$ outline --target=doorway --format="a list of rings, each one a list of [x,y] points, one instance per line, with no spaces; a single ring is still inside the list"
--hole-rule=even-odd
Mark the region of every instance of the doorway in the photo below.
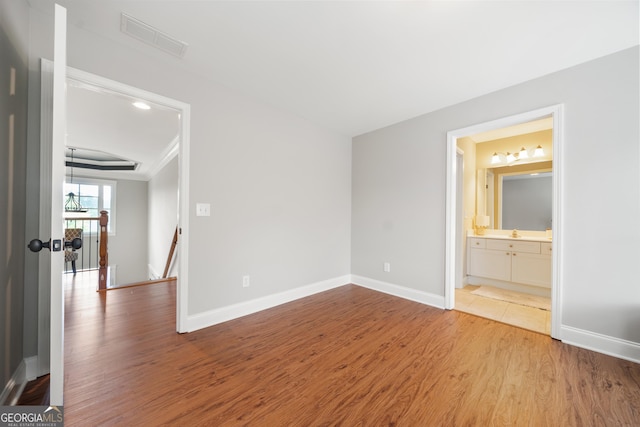
[[[189,208],[189,182],[188,178],[189,162],[190,130],[190,108],[189,104],[136,88],[86,72],[67,67],[67,78],[100,88],[107,91],[146,100],[152,103],[178,112],[180,121],[178,136],[179,143],[175,145],[178,159],[178,229],[180,233],[180,243],[177,249],[177,269],[180,276],[177,282],[176,301],[176,332],[186,332],[188,282],[187,277],[188,261],[188,233],[182,231],[188,230]],[[49,366],[48,362],[53,356],[50,346],[50,337],[48,325],[51,315],[47,308],[51,297],[49,293],[50,283],[50,274],[39,274],[39,309],[38,344],[39,361],[38,376],[47,373]],[[45,102],[41,103],[41,118],[43,129],[49,129],[53,110],[50,103]],[[46,165],[54,155],[49,144],[43,143],[41,147],[41,163]],[[42,77],[42,94],[48,94],[52,93],[53,79]],[[41,201],[51,200],[51,186],[41,186]],[[53,68],[53,63],[43,60],[43,75]],[[41,224],[50,211],[41,207]],[[61,168],[65,167],[61,161]]]
[[[176,302],[176,330],[183,333],[186,327],[187,301],[186,297],[188,288],[187,273],[188,247],[188,234],[181,231],[188,229],[189,207],[189,184],[188,179],[190,135],[190,108],[189,104],[112,80],[90,73],[67,67],[67,79],[86,84],[107,92],[120,95],[129,98],[134,98],[145,101],[161,108],[177,111],[179,116],[178,134],[176,142],[170,149],[178,158],[178,206],[177,210],[179,239],[180,243],[177,249],[177,269],[179,276],[177,283]],[[172,152],[166,152],[165,159],[171,158]],[[167,242],[167,247],[171,242]]]
[[[561,285],[560,264],[562,233],[560,194],[562,187],[562,131],[562,105],[557,105],[448,132],[447,139],[447,210],[446,238],[445,308],[454,309],[456,302],[456,283],[466,280],[467,276],[459,277],[459,270],[456,266],[466,262],[460,260],[460,253],[467,253],[466,248],[459,250],[466,240],[466,236],[459,236],[459,211],[463,211],[464,230],[474,229],[479,216],[487,218],[477,223],[493,222],[495,216],[489,221],[486,209],[478,211],[477,205],[470,209],[459,202],[458,185],[460,174],[456,172],[457,164],[458,141],[468,136],[492,131],[546,118],[550,118],[553,122],[552,136],[553,150],[553,159],[552,208],[553,238],[548,244],[551,255],[550,272],[551,279],[550,286],[551,308],[550,333],[553,338],[559,338],[561,313],[560,294]]]

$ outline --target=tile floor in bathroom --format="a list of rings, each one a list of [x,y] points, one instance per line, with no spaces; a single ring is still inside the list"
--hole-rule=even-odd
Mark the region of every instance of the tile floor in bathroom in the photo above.
[[[545,334],[550,336],[551,312],[510,302],[502,301],[473,294],[471,292],[480,286],[469,285],[461,289],[455,289],[455,310],[464,312],[482,317],[491,319],[533,331]]]

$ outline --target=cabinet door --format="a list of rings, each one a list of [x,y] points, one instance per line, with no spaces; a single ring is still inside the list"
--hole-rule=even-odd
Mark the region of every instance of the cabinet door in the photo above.
[[[471,248],[469,260],[469,275],[508,281],[511,280],[511,252],[503,251]]]
[[[513,282],[549,288],[551,287],[552,266],[551,257],[548,255],[535,254],[518,252],[512,252],[512,258],[511,270],[512,275],[511,279]]]

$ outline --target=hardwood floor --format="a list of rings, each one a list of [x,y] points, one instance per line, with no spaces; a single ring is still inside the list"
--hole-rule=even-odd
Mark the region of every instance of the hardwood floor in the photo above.
[[[66,291],[65,365],[65,426],[112,425],[312,426],[333,425],[397,425],[401,426],[480,425],[584,426],[591,425],[640,425],[640,365],[560,343],[546,336],[456,311],[444,311],[356,286],[349,285],[199,331],[182,335],[175,333],[175,282],[100,292],[75,287]]]
[[[20,396],[20,397],[17,403],[18,406],[40,406],[49,405],[49,376],[48,374],[28,382]]]

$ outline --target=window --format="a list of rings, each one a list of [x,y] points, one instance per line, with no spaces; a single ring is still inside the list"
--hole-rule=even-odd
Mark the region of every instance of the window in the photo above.
[[[87,212],[64,212],[65,218],[76,218],[99,217],[102,210],[107,211],[109,216],[108,231],[110,235],[115,235],[116,227],[116,211],[115,207],[116,195],[116,181],[111,181],[83,178],[74,178],[74,183],[64,182],[63,206],[70,192],[73,193],[76,199]]]

